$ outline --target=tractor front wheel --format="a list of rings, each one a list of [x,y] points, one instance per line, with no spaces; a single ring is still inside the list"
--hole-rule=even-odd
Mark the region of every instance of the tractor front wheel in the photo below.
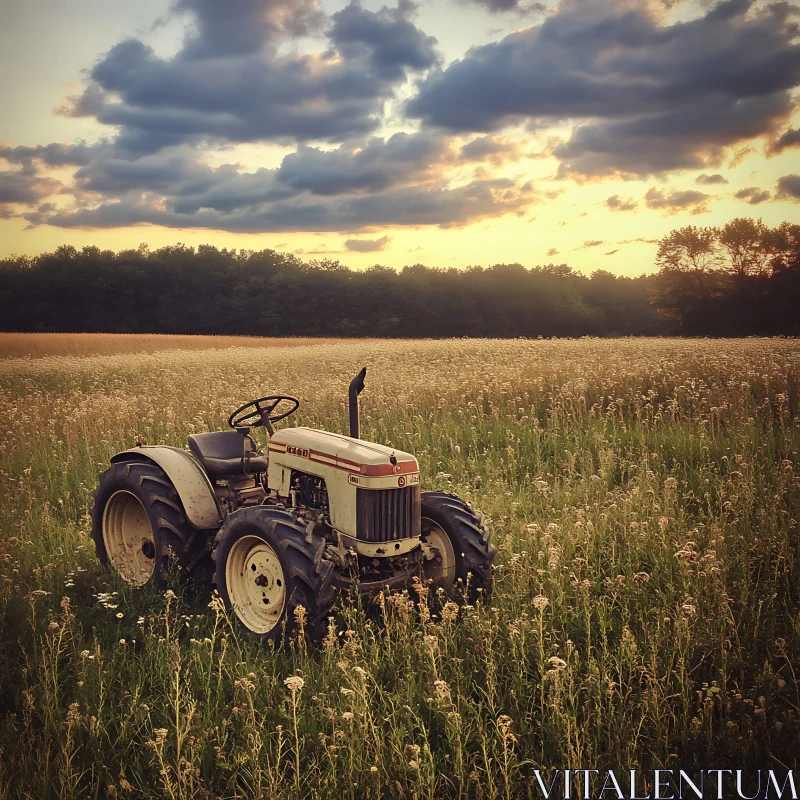
[[[422,492],[422,540],[433,549],[434,558],[426,560],[423,567],[424,575],[431,583],[434,589],[442,587],[448,595],[457,597],[465,592],[468,602],[474,602],[480,597],[487,598],[491,593],[493,583],[492,564],[497,550],[491,543],[491,532],[484,523],[483,515],[475,512],[468,504],[455,495],[440,491]]]
[[[227,517],[219,533],[215,550],[217,589],[227,609],[232,611],[251,637],[267,641],[277,641],[284,632],[291,634],[302,624],[309,639],[318,640],[324,636],[328,617],[336,596],[333,584],[334,563],[323,556],[326,543],[324,538],[306,531],[307,526],[287,511],[266,506],[255,506],[238,510]],[[305,611],[300,614],[296,613],[301,605]]]
[[[151,461],[127,461],[114,464],[101,475],[92,512],[92,535],[99,560],[110,567],[127,583],[135,587],[150,585],[163,588],[170,556],[175,559],[183,576],[196,574],[209,556],[206,546],[207,535],[191,526],[188,522],[178,493],[164,471]]]

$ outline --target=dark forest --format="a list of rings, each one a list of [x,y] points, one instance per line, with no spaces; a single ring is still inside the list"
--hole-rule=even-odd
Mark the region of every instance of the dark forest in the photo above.
[[[800,225],[786,223],[770,229],[759,220],[738,218],[720,228],[687,226],[673,230],[659,242],[655,273],[630,279],[599,269],[587,277],[562,264],[530,267],[516,263],[444,269],[417,264],[398,271],[378,265],[358,272],[332,260],[304,262],[293,255],[272,250],[250,251],[176,245],[152,251],[146,246],[117,252],[67,246],[34,257],[20,256],[0,260],[0,331],[217,334],[265,336],[420,337],[500,337],[642,335],[730,336],[800,334]]]

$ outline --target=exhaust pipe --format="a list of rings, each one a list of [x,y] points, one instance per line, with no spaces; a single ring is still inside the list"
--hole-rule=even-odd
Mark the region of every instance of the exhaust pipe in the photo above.
[[[350,430],[349,434],[351,438],[360,439],[360,434],[359,407],[358,396],[364,388],[364,381],[366,373],[366,367],[364,367],[353,379],[350,383],[349,388],[349,422]]]

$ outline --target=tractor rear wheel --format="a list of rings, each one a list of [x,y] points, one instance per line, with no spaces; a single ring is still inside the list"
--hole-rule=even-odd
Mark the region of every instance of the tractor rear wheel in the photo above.
[[[127,583],[135,587],[150,585],[163,588],[170,558],[174,558],[183,576],[194,575],[209,561],[209,554],[206,547],[207,535],[191,526],[188,522],[179,495],[164,471],[151,461],[116,462],[101,475],[92,510],[92,535],[99,560],[110,567]]]
[[[323,537],[307,532],[307,525],[287,511],[267,506],[241,508],[227,517],[218,536],[215,552],[217,589],[227,609],[232,611],[251,637],[267,641],[276,641],[285,633],[290,635],[300,627],[297,610],[301,605],[304,610],[303,628],[311,641],[322,639],[327,629],[327,619],[336,597],[333,581],[334,563],[323,557],[326,542]]]
[[[434,589],[442,587],[448,595],[455,597],[462,596],[465,589],[468,602],[474,602],[480,597],[489,598],[493,584],[492,564],[497,550],[491,543],[491,532],[484,523],[483,515],[475,512],[468,504],[455,495],[440,491],[422,492],[422,540],[436,551],[435,557],[425,562],[423,568],[425,577],[430,580]]]

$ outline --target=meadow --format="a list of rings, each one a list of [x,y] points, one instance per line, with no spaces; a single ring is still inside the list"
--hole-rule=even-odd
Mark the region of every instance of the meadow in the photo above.
[[[103,340],[81,350],[21,352],[2,340],[0,354],[0,797],[127,798],[384,798],[540,797],[531,769],[795,768],[800,759],[800,341],[783,339],[709,340],[650,339],[382,341],[117,352]],[[347,382],[363,364],[369,368],[362,400],[362,436],[417,453],[424,488],[453,490],[487,514],[499,549],[493,597],[459,612],[408,594],[385,597],[368,609],[357,598],[341,597],[324,642],[312,646],[298,639],[270,649],[243,638],[208,590],[174,585],[165,593],[131,590],[98,565],[89,535],[92,492],[111,455],[136,441],[184,445],[187,433],[222,428],[230,411],[253,397],[280,391],[299,396],[303,405],[290,423],[345,431]]]

